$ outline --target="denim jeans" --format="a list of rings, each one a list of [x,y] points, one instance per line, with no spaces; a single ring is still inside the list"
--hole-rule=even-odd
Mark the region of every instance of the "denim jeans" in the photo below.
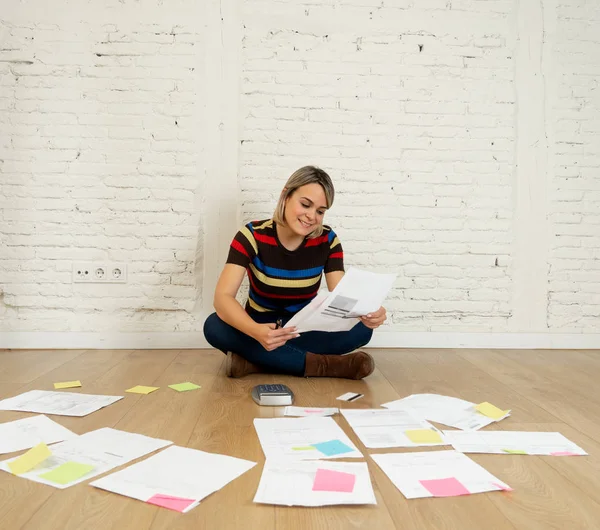
[[[251,362],[259,365],[272,372],[302,376],[304,374],[306,353],[339,355],[351,352],[365,345],[370,341],[373,331],[365,326],[362,322],[357,323],[351,330],[340,332],[328,332],[314,331],[302,333],[299,337],[288,341],[284,345],[268,352],[259,342],[226,323],[213,313],[207,319],[204,325],[204,335],[209,344],[225,353],[230,351],[239,355]],[[278,315],[260,315],[256,320],[262,323],[276,322]]]

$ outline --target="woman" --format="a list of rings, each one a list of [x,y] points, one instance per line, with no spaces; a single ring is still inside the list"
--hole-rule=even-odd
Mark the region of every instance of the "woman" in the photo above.
[[[227,354],[227,376],[238,377],[257,372],[270,372],[309,376],[320,376],[362,379],[374,371],[373,357],[362,351],[353,351],[368,343],[374,330],[387,319],[384,307],[362,318],[351,330],[342,332],[307,332],[299,335],[294,327],[285,327],[285,323],[316,296],[324,273],[328,290],[332,291],[344,275],[343,250],[337,236],[329,226],[323,225],[324,214],[333,205],[334,189],[327,172],[312,166],[306,166],[293,173],[284,187],[272,219],[248,223],[234,236],[226,263],[218,281],[214,297],[215,313],[208,317],[204,326],[205,337],[211,345]],[[244,309],[235,299],[245,274],[249,277],[249,297]]]

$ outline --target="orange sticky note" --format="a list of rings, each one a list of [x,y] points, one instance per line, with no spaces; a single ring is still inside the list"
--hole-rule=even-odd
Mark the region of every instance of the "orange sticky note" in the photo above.
[[[161,387],[154,387],[139,385],[136,386],[131,388],[125,391],[129,393],[148,394],[155,391],[159,389]]]
[[[45,443],[40,443],[19,457],[7,464],[8,467],[13,474],[18,475],[25,473],[29,471],[48,458],[52,453]]]
[[[63,389],[81,387],[82,385],[81,383],[78,379],[77,381],[73,381],[65,382],[54,383],[54,388],[57,389]]]
[[[405,433],[409,440],[415,443],[442,443],[443,440],[438,432],[430,429],[416,429],[414,430],[406,430]]]
[[[502,418],[507,415],[511,411],[507,410],[502,410],[488,402],[483,402],[477,405],[476,405],[475,409],[482,414],[490,418],[497,420]]]

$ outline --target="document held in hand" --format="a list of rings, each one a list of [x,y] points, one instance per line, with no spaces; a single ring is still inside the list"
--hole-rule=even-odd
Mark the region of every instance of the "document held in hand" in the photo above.
[[[286,327],[296,326],[298,333],[310,331],[326,331],[330,332],[350,330],[359,322],[359,318],[377,310],[381,307],[396,278],[396,274],[381,274],[350,268],[332,292],[322,291],[310,303],[287,322]]]

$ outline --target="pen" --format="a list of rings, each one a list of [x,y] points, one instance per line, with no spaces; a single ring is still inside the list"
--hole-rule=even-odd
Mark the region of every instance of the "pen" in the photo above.
[[[276,324],[276,329],[278,329],[282,327],[283,325],[283,323],[282,319],[277,319]]]

